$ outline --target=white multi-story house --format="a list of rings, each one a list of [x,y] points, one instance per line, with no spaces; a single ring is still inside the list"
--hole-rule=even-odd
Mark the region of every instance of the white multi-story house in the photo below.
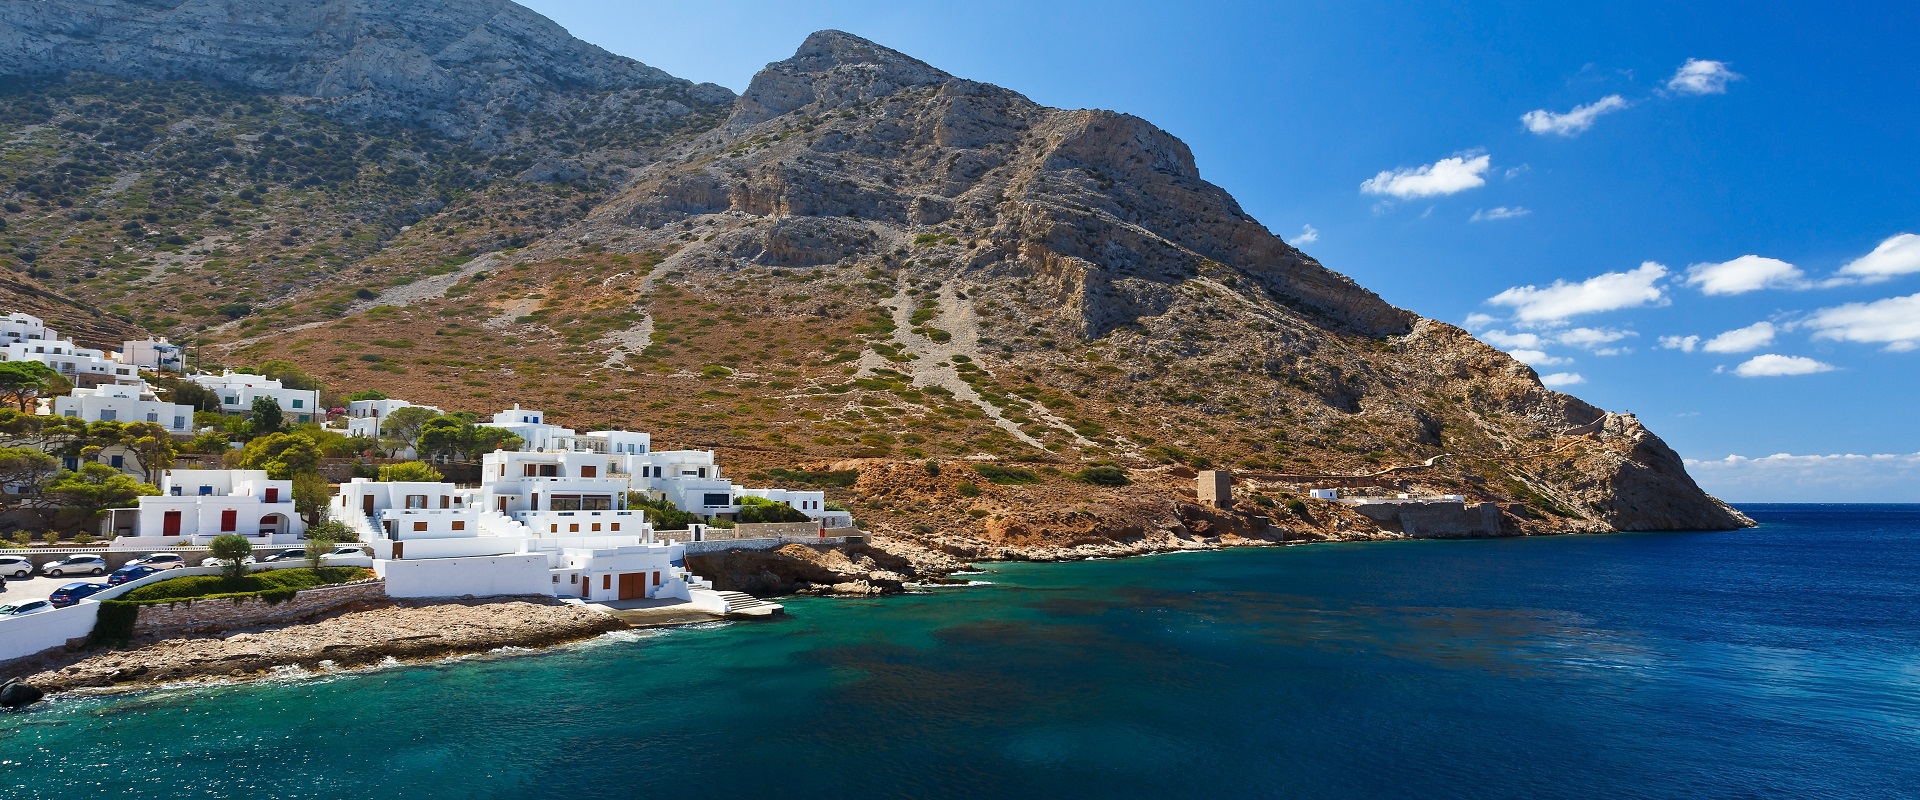
[[[57,333],[50,333],[40,318],[28,314],[16,312],[7,315],[4,319],[0,319],[0,344],[57,338]]]
[[[172,344],[164,338],[158,339],[150,339],[135,341],[125,341],[116,359],[125,365],[147,370],[180,373],[184,368],[184,351],[180,346]]]
[[[291,423],[304,423],[313,421],[325,412],[318,409],[319,399],[317,391],[286,388],[281,381],[258,375],[227,371],[220,375],[196,375],[191,378],[194,382],[215,392],[220,400],[222,413],[234,414],[250,412],[255,398],[266,397],[273,399],[281,408],[286,420]]]
[[[80,347],[70,341],[56,338],[37,339],[14,341],[10,339],[0,347],[0,361],[32,361],[45,364],[75,386],[90,386],[118,382],[134,382],[139,380],[137,368],[119,363],[102,350]],[[51,330],[46,330],[49,336],[54,335]]]
[[[490,425],[511,432],[523,440],[522,450],[535,451],[553,449],[567,449],[562,441],[575,437],[575,430],[561,426],[546,424],[542,411],[520,408],[517,404],[512,408],[493,415]]]
[[[397,596],[545,594],[599,601],[686,599],[711,586],[685,570],[683,543],[657,539],[641,512],[625,509],[619,480],[578,476],[595,465],[565,459],[566,454],[497,454],[492,455],[559,456],[563,458],[501,459],[491,465],[481,489],[463,489],[451,483],[381,482],[358,478],[342,486],[332,511],[374,547],[376,572],[388,580],[388,592]],[[514,475],[499,481],[502,466]]]
[[[406,408],[421,408],[439,415],[446,413],[438,407],[418,405],[404,400],[392,399],[376,400],[355,400],[347,403],[346,432],[348,436],[358,436],[378,440],[381,435],[381,425],[393,412]],[[410,459],[418,457],[412,447],[403,447],[393,452],[394,457]]]
[[[192,434],[194,406],[163,402],[145,383],[133,384],[104,384],[94,388],[75,388],[69,395],[53,399],[49,407],[53,415],[79,418],[88,422],[108,421],[156,423],[166,428],[169,433],[183,436]]]
[[[163,471],[160,482],[161,496],[140,496],[132,524],[122,522],[126,515],[116,515],[112,523],[122,535],[113,542],[115,549],[167,547],[184,541],[203,546],[221,534],[236,534],[256,539],[260,545],[282,545],[296,543],[306,530],[305,522],[295,510],[291,481],[270,479],[264,470],[210,470],[174,469]]]

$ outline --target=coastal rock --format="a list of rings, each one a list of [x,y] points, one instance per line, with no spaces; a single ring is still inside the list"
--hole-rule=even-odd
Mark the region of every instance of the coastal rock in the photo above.
[[[15,709],[24,707],[40,700],[45,695],[42,690],[26,683],[15,680],[8,680],[4,685],[0,685],[0,708]]]

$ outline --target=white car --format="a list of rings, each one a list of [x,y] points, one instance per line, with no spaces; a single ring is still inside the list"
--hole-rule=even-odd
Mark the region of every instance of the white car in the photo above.
[[[337,547],[322,557],[322,564],[330,566],[350,566],[373,567],[373,560],[364,549],[358,546]]]
[[[73,555],[44,564],[40,571],[45,575],[56,577],[83,574],[96,576],[103,575],[108,571],[105,559],[94,555]]]
[[[20,556],[0,556],[0,575],[15,578],[29,578],[35,570],[30,559]]]
[[[0,605],[0,616],[17,616],[48,611],[54,608],[48,600],[33,600],[14,605]]]
[[[161,569],[169,569],[182,568],[186,566],[186,559],[177,553],[154,553],[136,558],[128,562],[128,566],[137,565],[150,566]]]
[[[209,557],[200,562],[200,566],[205,567],[223,567],[228,566],[228,561],[224,559],[213,557]],[[256,559],[250,555],[242,559],[242,563],[251,565],[256,563]]]

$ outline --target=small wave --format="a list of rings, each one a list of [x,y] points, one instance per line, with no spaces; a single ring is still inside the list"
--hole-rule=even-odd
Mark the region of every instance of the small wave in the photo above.
[[[535,648],[508,645],[495,648],[488,651],[491,654],[502,654],[525,653],[535,652]]]

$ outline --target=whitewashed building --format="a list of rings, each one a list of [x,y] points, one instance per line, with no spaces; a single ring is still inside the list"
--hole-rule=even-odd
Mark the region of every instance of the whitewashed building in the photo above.
[[[421,408],[442,416],[444,411],[438,407],[419,405],[397,399],[381,399],[377,400],[359,400],[349,401],[346,411],[346,432],[348,436],[357,436],[375,439],[380,439],[382,423],[394,412],[406,408]],[[395,451],[394,456],[398,458],[414,458],[418,456],[411,447]]]
[[[53,415],[77,418],[88,422],[115,421],[126,423],[143,422],[159,424],[175,435],[192,435],[194,406],[164,402],[144,383],[134,384],[105,384],[92,388],[75,388],[69,395],[53,399],[49,407]]]
[[[124,341],[117,360],[126,365],[145,370],[178,373],[184,371],[184,351],[180,346],[172,344],[166,338],[150,339],[135,341]]]
[[[227,371],[220,375],[197,375],[190,377],[194,382],[215,392],[219,398],[222,413],[235,414],[250,412],[255,398],[264,397],[272,399],[279,405],[287,421],[291,423],[304,423],[313,421],[325,412],[318,408],[319,400],[318,391],[286,388],[281,381],[258,375]]]
[[[297,543],[306,530],[305,522],[295,510],[291,481],[270,479],[264,470],[212,470],[172,469],[163,471],[160,482],[161,496],[140,496],[130,533],[122,529],[112,545],[116,549],[164,548],[184,541],[203,546],[219,535],[234,534],[254,538],[258,545],[284,545]]]
[[[553,449],[569,449],[563,442],[576,436],[573,429],[546,423],[543,412],[531,409],[523,409],[516,404],[513,408],[494,414],[490,426],[509,431],[523,440],[522,450],[537,451]]]
[[[75,386],[94,386],[106,383],[139,381],[137,368],[120,363],[101,350],[81,347],[68,340],[56,338],[9,340],[0,346],[0,361],[31,361],[45,364]],[[50,336],[57,335],[49,329],[45,331]]]

